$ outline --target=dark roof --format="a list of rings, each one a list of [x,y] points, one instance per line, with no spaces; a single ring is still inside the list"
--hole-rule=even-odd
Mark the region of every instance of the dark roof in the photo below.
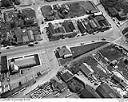
[[[78,77],[73,77],[72,79],[67,82],[68,87],[71,92],[78,93],[79,94],[85,87],[84,81],[83,83],[80,79],[76,78]]]
[[[49,25],[48,30],[51,36],[52,35],[55,33],[54,29],[54,25],[53,27],[52,23],[48,23],[48,27]]]
[[[64,29],[62,28],[64,27],[59,27],[53,30],[56,32],[54,33],[65,33]],[[53,34],[55,35],[57,34]]]
[[[1,73],[7,73],[8,72],[7,63],[7,56],[1,56]]]
[[[94,90],[91,86],[88,85],[85,85],[85,88],[81,91],[80,96],[80,98],[100,98],[100,96],[95,92],[95,88]]]
[[[37,65],[40,65],[40,62],[38,54],[36,54],[34,55],[35,59]]]
[[[62,25],[63,25],[67,33],[68,32],[73,32],[71,30],[68,26],[68,22],[66,21],[64,21]]]
[[[62,24],[64,27],[67,33],[68,32],[73,32],[73,31],[75,28],[73,24],[70,20],[68,21],[69,20],[65,20]]]
[[[108,10],[108,11],[112,17],[114,17],[118,15],[118,12],[115,8],[111,7],[110,7],[106,9]]]
[[[113,80],[117,82],[118,83],[122,82],[121,81],[121,79],[115,75],[114,75],[110,78]]]
[[[89,92],[89,90],[87,90],[86,88],[82,90],[80,96],[80,98],[96,98],[94,95]]]
[[[114,67],[109,65],[108,64],[107,68],[110,72],[114,70]]]
[[[126,87],[127,85],[122,79],[115,75],[114,75],[110,78],[113,80],[117,83],[121,85],[122,87]]]
[[[77,21],[77,25],[81,33],[85,33],[86,32],[86,28],[83,26],[85,25],[81,23],[83,22]]]
[[[73,55],[73,58],[75,58],[81,55],[89,52],[95,49],[96,48],[100,47],[108,43],[109,42],[96,42],[98,43],[94,43],[81,46],[72,47],[70,48]]]
[[[124,34],[128,32],[128,27],[127,27],[123,29],[122,33]]]
[[[59,82],[55,80],[54,80],[50,82],[52,83],[52,84],[55,89],[58,89],[62,91],[64,90],[66,86],[62,83]]]
[[[97,87],[96,92],[103,98],[120,98],[120,95],[111,88],[108,84],[104,83],[105,84],[101,84],[101,85]]]
[[[66,72],[62,74],[61,73],[61,77],[64,81],[65,82],[66,82],[73,78],[73,75],[71,73],[67,72]]]

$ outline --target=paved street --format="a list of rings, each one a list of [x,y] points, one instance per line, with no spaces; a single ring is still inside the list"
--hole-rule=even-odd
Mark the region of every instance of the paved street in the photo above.
[[[38,42],[40,43],[34,46],[35,47],[30,47],[26,45],[24,46],[20,46],[15,48],[3,50],[0,52],[2,52],[1,56],[5,55],[9,58],[25,55],[35,53],[39,53],[40,58],[41,62],[43,66],[42,68],[46,67],[45,68],[47,69],[48,67],[50,70],[48,74],[37,80],[37,82],[32,86],[27,88],[23,93],[23,95],[24,95],[28,93],[32,90],[36,88],[38,86],[46,82],[50,79],[55,76],[58,71],[60,67],[59,67],[57,59],[56,59],[53,51],[58,47],[61,46],[65,45],[72,46],[80,44],[82,42],[87,43],[91,43],[91,41],[101,41],[102,38],[104,38],[108,41],[113,41],[121,37],[122,36],[119,29],[118,28],[101,6],[99,5],[98,7],[101,11],[102,9],[103,14],[111,24],[112,26],[113,27],[109,30],[104,32],[101,32],[95,35],[88,35],[75,38],[66,39],[50,42]],[[36,11],[36,13],[38,20],[39,25],[42,21],[42,19],[41,14],[38,15],[39,12],[38,7],[43,5],[43,1],[42,4],[38,4],[32,5],[32,9],[33,7]],[[43,52],[45,53],[45,57],[41,53]],[[118,42],[118,39],[115,43],[119,42],[120,40],[120,38]],[[78,0],[71,0],[74,1],[80,1]],[[15,82],[14,80],[13,84]],[[22,95],[20,96],[21,98],[22,96]],[[53,4],[55,3],[54,1]],[[50,3],[45,3],[48,4]],[[45,62],[45,66],[44,64]]]
[[[111,35],[112,37],[115,33],[117,36],[117,39],[120,35],[120,32],[117,32],[117,30],[113,31],[112,29],[111,31],[107,31],[103,33],[102,31],[101,33],[94,35],[88,35],[75,38],[72,38],[61,40],[50,42],[42,43],[38,43],[40,44],[33,46],[35,47],[29,47],[26,45],[27,46],[22,46],[10,49],[4,50],[2,50],[2,54],[0,55],[6,55],[8,56],[15,55],[23,53],[30,52],[28,53],[40,50],[49,49],[49,48],[51,49],[52,47],[53,51],[56,47],[66,45],[71,45],[77,43],[84,42],[88,41],[99,40],[103,38],[105,38],[109,41],[112,41],[116,39],[116,38],[112,38]]]

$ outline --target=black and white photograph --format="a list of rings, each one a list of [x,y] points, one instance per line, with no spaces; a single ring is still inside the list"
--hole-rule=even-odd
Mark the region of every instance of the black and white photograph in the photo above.
[[[53,102],[52,99],[59,99],[64,102],[70,102],[72,101],[63,101],[69,99],[73,99],[77,100],[72,102],[78,102],[76,101],[81,100],[89,102],[85,100],[93,99],[94,102],[100,102],[96,99],[102,99],[101,102],[107,102],[102,100],[105,99],[116,99],[120,102],[126,102],[118,99],[128,99],[128,0],[0,0],[0,99],[8,100],[5,99],[26,99],[35,100],[41,99],[41,102],[45,99],[49,99]]]

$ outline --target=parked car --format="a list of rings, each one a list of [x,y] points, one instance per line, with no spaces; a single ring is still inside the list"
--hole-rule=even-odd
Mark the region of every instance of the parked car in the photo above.
[[[123,35],[125,35],[128,31],[128,27],[124,28],[122,31]]]
[[[32,43],[31,41],[28,45],[28,46],[33,47],[34,45],[33,41]]]

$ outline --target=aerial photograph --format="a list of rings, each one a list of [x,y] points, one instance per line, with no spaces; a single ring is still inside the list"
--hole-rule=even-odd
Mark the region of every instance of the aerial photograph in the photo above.
[[[19,98],[42,99],[54,98],[83,99],[94,98],[98,99],[113,98],[128,98],[128,0],[0,0],[0,99],[5,98]]]

